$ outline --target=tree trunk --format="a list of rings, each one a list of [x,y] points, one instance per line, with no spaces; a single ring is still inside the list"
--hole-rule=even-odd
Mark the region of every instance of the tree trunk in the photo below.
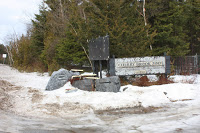
[[[12,54],[8,47],[10,46],[7,46],[5,47],[8,54],[9,61],[10,63],[10,65],[11,67],[14,62],[13,57],[12,59]]]
[[[147,23],[146,14],[145,11],[146,13],[145,4],[145,0],[143,0],[143,15],[145,26],[147,26]],[[150,43],[150,48],[152,51],[152,45]],[[148,29],[147,32],[147,36],[149,36],[148,33]]]

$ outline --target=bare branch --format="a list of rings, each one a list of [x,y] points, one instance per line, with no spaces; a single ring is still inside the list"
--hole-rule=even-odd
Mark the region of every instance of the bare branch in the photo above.
[[[144,17],[143,14],[136,9],[137,12],[143,17]]]

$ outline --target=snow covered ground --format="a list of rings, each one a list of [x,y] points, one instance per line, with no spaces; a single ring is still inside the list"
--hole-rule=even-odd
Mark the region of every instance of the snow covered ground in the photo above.
[[[186,133],[191,132],[196,133],[200,132],[200,75],[182,76],[172,76],[170,77],[175,83],[163,85],[156,85],[148,87],[141,87],[129,85],[120,87],[121,92],[116,93],[108,92],[89,92],[80,90],[70,93],[65,93],[65,89],[74,88],[69,82],[63,87],[57,90],[51,91],[45,91],[45,88],[50,78],[46,73],[42,74],[38,73],[28,73],[20,72],[8,66],[0,64],[0,132],[71,132],[92,132],[135,133],[145,132],[147,133],[184,132]],[[149,76],[150,80],[156,80],[156,76]]]

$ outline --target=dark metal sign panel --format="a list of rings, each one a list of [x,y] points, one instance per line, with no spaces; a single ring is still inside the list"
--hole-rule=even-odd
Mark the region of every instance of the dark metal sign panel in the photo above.
[[[169,74],[170,72],[170,57],[168,56],[155,56],[153,57],[145,57],[127,58],[123,58],[111,59],[110,63],[111,71],[112,75],[116,75],[120,76],[125,75],[137,75],[154,74]]]
[[[106,37],[100,37],[96,39],[91,40],[89,43],[89,54],[90,60],[108,60],[109,58],[109,36],[104,36]]]

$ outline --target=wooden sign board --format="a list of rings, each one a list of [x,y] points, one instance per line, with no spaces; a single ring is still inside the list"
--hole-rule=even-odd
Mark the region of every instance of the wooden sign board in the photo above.
[[[89,45],[89,56],[90,60],[108,60],[109,58],[109,36],[104,36],[106,37],[98,37],[100,38],[90,40]]]
[[[3,54],[3,58],[6,58],[7,56],[7,54]]]
[[[110,71],[111,75],[125,76],[126,75],[142,75],[159,74],[169,74],[170,72],[170,57],[168,56],[156,56],[152,57],[145,57],[127,58],[121,58],[111,59],[110,62]]]

